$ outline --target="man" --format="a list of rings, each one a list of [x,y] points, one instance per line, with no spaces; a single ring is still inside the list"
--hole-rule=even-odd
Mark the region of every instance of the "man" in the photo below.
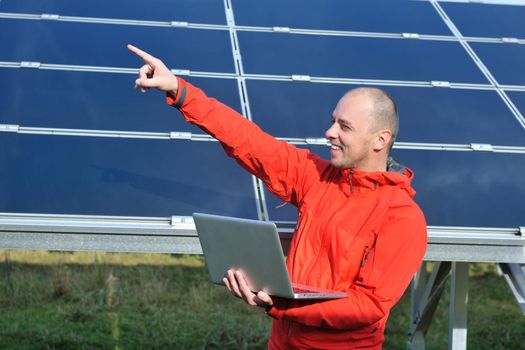
[[[134,84],[144,92],[149,88],[156,88],[167,93],[167,102],[180,110],[186,120],[198,126],[220,141],[227,154],[232,157],[244,168],[264,181],[269,190],[280,198],[297,206],[299,215],[287,260],[287,266],[292,282],[348,292],[346,298],[322,301],[296,301],[273,298],[263,292],[252,293],[241,271],[228,270],[224,281],[231,293],[252,305],[264,307],[273,320],[269,349],[380,349],[384,339],[384,330],[389,311],[402,295],[420,265],[426,249],[426,223],[422,212],[412,199],[416,192],[409,186],[413,175],[411,170],[392,161],[388,156],[398,129],[397,111],[394,103],[386,93],[379,89],[363,88],[353,90],[344,95],[338,103],[332,115],[332,125],[325,133],[331,145],[331,158],[329,162],[308,151],[277,140],[231,109],[206,95],[199,89],[172,74],[160,60],[130,45],[129,49],[145,61]]]

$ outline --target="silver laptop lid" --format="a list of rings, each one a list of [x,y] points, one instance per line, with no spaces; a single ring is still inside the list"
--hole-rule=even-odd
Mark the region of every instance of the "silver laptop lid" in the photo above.
[[[293,290],[289,279],[284,257],[275,224],[270,222],[228,217],[198,213],[194,213],[193,215],[199,238],[205,257],[207,269],[211,279],[214,283],[221,284],[226,271],[231,267],[240,269],[250,278],[249,283],[252,291],[264,291],[271,295],[287,298],[294,298]]]

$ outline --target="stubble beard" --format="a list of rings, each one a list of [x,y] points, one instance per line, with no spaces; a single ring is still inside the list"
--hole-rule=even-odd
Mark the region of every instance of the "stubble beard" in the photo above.
[[[369,157],[365,150],[363,150],[363,151],[359,156],[354,159],[350,159],[350,160],[345,157],[342,158],[344,159],[339,159],[332,157],[331,157],[330,161],[333,166],[339,168],[343,169],[354,168],[359,168],[361,164],[366,163]]]

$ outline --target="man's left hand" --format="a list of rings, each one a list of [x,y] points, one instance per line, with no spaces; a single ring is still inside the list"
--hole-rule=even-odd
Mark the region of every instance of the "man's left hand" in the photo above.
[[[266,293],[262,291],[255,293],[250,290],[249,284],[245,275],[241,270],[229,269],[226,274],[223,280],[229,291],[235,296],[239,298],[244,300],[247,304],[255,306],[263,307],[267,309],[273,306],[273,301],[271,297]]]

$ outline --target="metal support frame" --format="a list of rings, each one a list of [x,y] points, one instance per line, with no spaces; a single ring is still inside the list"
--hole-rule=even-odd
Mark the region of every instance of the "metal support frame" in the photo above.
[[[450,299],[449,333],[448,349],[459,350],[466,350],[467,346],[467,314],[468,292],[468,262],[452,262],[452,269]]]
[[[248,120],[252,120],[251,111],[246,83],[244,77],[244,71],[241,52],[236,30],[235,18],[231,2],[231,0],[224,0],[224,6],[227,24],[230,35],[232,54],[236,72],[236,77],[238,88],[240,102],[243,114]],[[257,210],[259,219],[269,220],[269,215],[263,189],[263,182],[252,174],[252,183],[256,201]]]
[[[499,263],[498,266],[509,286],[523,313],[525,314],[525,264],[511,263]]]
[[[197,236],[196,229],[191,217],[186,216],[158,217],[136,217],[40,214],[20,213],[0,213],[0,247],[7,249],[83,250],[93,250],[96,245],[101,251],[136,252],[138,243],[142,242],[141,238],[154,239],[158,237],[181,238],[192,238],[194,246],[189,250],[197,253],[201,252]],[[428,226],[428,247],[424,259],[428,261],[455,261],[470,262],[481,261],[497,263],[512,263],[525,264],[525,237],[521,235],[519,228],[488,228]],[[295,226],[295,222],[275,222],[285,246],[290,239]],[[176,244],[153,252],[180,253],[187,253],[189,249],[178,250]],[[107,247],[102,243],[98,244],[97,240],[105,240],[105,236],[120,244],[117,246]],[[55,241],[48,240],[48,235],[60,234],[64,242],[59,244]],[[92,242],[92,246],[85,246],[85,242]],[[137,251],[148,252],[146,248]],[[137,244],[133,242],[137,238]]]
[[[162,132],[133,131],[111,130],[85,129],[52,128],[40,127],[23,126],[15,124],[0,124],[0,132],[25,134],[73,136],[90,137],[121,138],[146,139],[169,140],[179,140],[217,142],[217,140],[209,135],[178,131]],[[397,149],[427,150],[432,151],[453,151],[506,153],[521,154],[525,154],[525,147],[521,146],[508,146],[484,144],[450,144],[428,143],[396,142],[392,148]],[[296,145],[310,145],[329,146],[328,140],[321,138],[299,138],[277,137],[277,139]]]
[[[451,262],[436,262],[430,275],[428,277],[427,264],[425,261],[414,277],[412,285],[411,314],[411,322],[409,327],[408,340],[408,349],[425,350],[425,336],[429,328],[435,311],[445,286],[445,283],[451,269]]]
[[[106,18],[94,17],[72,16],[67,16],[56,14],[34,14],[20,13],[0,12],[0,18],[6,19],[23,20],[50,20],[64,22],[71,22],[91,24],[103,24],[135,26],[168,27],[187,28],[207,30],[228,30],[230,26],[218,24],[209,24],[180,21],[157,21],[134,19]],[[239,31],[262,32],[272,32],[307,35],[339,36],[356,37],[362,37],[417,40],[444,41],[457,41],[456,36],[444,35],[432,35],[420,33],[398,33],[376,32],[334,30],[312,29],[301,28],[279,27],[243,26],[234,26],[235,30]],[[476,42],[525,44],[525,39],[517,38],[470,37],[465,37],[465,40]]]
[[[297,74],[284,75],[266,74],[242,73],[242,79],[258,80],[281,81],[297,81],[315,83],[325,83],[334,84],[357,85],[388,86],[412,87],[441,88],[479,90],[489,90],[498,91],[498,88],[491,84],[453,82],[423,81],[399,80],[371,79],[359,78],[360,79],[318,76],[309,76]],[[0,67],[7,68],[53,70],[87,72],[129,74],[138,74],[138,68],[103,66],[72,65],[64,64],[57,64],[41,62],[25,61],[18,62],[10,61],[0,61]],[[182,68],[177,68],[171,70],[176,75],[209,78],[238,79],[239,75],[235,73],[200,71],[195,71]],[[525,91],[525,85],[500,85],[499,90],[520,91]]]
[[[425,262],[414,278],[411,308],[411,322],[409,332],[408,348],[421,350],[425,348],[425,335],[429,327],[445,285],[446,279],[452,268],[450,343],[451,349],[465,349],[466,339],[466,320],[468,263],[481,261],[501,264],[508,279],[512,280],[511,286],[522,299],[525,289],[524,267],[525,263],[525,238],[522,234],[524,228],[498,228],[448,227],[428,226],[428,244],[424,261],[436,261],[431,273],[427,274]],[[161,217],[129,217],[0,213],[0,249],[42,249],[47,250],[129,252],[202,254],[194,223],[191,217],[183,216]],[[295,222],[276,222],[284,252],[288,251]]]

